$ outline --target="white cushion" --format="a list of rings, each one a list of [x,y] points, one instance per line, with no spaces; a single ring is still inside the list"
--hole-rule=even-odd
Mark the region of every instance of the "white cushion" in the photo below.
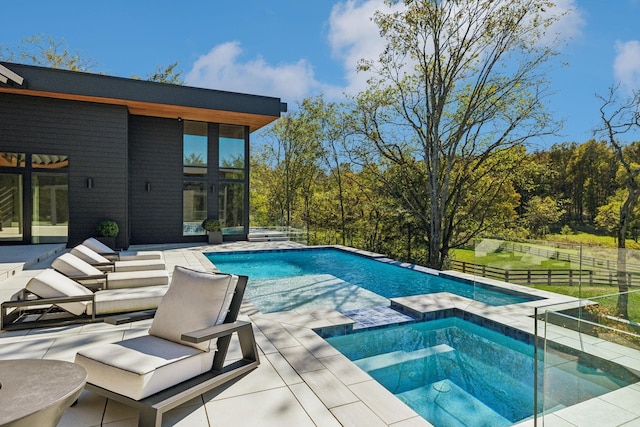
[[[73,277],[86,276],[97,276],[104,275],[104,273],[81,259],[69,253],[66,253],[53,260],[52,265],[53,268],[66,276],[73,278]]]
[[[137,400],[144,398],[207,371],[212,367],[214,352],[200,350],[156,337],[146,335],[111,344],[103,344],[81,350],[76,356],[75,361],[86,369],[88,374],[88,382]]]
[[[150,270],[142,271],[120,272],[111,272],[107,273],[107,289],[115,289],[139,287],[154,286],[164,286],[169,285],[169,275],[168,271],[163,269],[164,270]]]
[[[98,240],[92,237],[85,240],[82,244],[87,247],[100,254],[111,254],[115,251],[109,247]]]
[[[162,251],[142,251],[132,250],[116,252],[112,249],[95,238],[87,238],[82,244],[87,247],[100,254],[113,254],[118,255],[118,260],[151,259],[164,259]]]
[[[76,246],[70,250],[71,254],[92,265],[99,264],[106,264],[111,262],[108,259],[99,254],[88,247],[81,244]]]
[[[143,260],[135,260],[119,261],[115,261],[114,266],[116,272],[133,271],[163,270],[165,270],[166,266],[164,261],[159,259],[147,259]]]
[[[99,291],[95,293],[95,297],[96,315],[102,315],[147,310],[157,308],[164,295],[168,290],[168,286],[150,286],[146,287],[142,287],[119,289],[111,289]],[[86,309],[88,315],[93,314],[93,307],[90,303]]]
[[[52,269],[46,269],[29,280],[26,286],[27,290],[42,298],[53,298],[92,295],[90,290],[62,274]],[[84,313],[87,307],[91,305],[91,301],[81,301],[79,302],[62,303],[57,305],[75,315],[80,315]]]
[[[238,279],[238,276],[192,270],[181,266],[175,266],[170,287],[160,304],[149,330],[149,334],[169,340],[193,346],[203,350],[210,348],[212,342],[206,342],[197,344],[181,341],[182,334],[218,324],[223,322],[228,312]]]
[[[125,261],[132,260],[164,260],[164,256],[162,251],[145,251],[129,250],[127,251],[122,251],[118,253],[119,257],[119,260]]]

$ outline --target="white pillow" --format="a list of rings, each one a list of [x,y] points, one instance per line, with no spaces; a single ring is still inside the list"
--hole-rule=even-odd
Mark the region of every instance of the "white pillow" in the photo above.
[[[148,334],[204,350],[210,349],[210,341],[198,344],[181,341],[182,334],[222,323],[228,312],[238,279],[238,277],[233,275],[197,271],[180,266],[175,266],[170,287],[159,305]]]

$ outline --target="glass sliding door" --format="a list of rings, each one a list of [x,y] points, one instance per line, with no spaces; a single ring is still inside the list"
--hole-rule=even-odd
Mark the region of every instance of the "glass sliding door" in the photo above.
[[[32,220],[32,243],[67,243],[69,217],[68,200],[68,174],[38,172],[34,172],[32,176],[32,207],[33,211]]]
[[[4,242],[15,241],[20,242],[24,239],[23,228],[23,178],[22,174],[8,174],[0,173],[0,242]]]
[[[248,141],[244,126],[221,124],[219,139],[219,183],[218,200],[219,218],[222,224],[223,234],[229,236],[241,236],[247,233],[247,216],[245,210],[245,183],[247,176]]]
[[[208,135],[208,123],[189,121],[184,121],[183,140],[183,236],[204,235],[205,231],[201,226],[203,220],[207,218],[207,183]]]

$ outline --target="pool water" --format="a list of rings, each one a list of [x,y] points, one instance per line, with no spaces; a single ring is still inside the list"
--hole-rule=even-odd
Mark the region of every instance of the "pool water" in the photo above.
[[[449,292],[495,306],[531,301],[539,298],[488,286],[482,286],[407,268],[333,248],[309,248],[292,250],[213,253],[205,254],[221,272],[248,275],[247,297],[264,313],[304,308],[331,307],[341,311],[387,305],[389,298],[441,292]]]
[[[423,417],[435,426],[488,426],[495,427],[508,426],[533,416],[534,350],[533,346],[459,318],[452,317],[444,319],[365,331],[327,338],[327,341]],[[604,360],[592,358],[588,361],[556,351],[547,354],[546,371],[538,377],[546,382],[544,405],[547,412],[569,406],[636,382],[640,380],[636,375]]]

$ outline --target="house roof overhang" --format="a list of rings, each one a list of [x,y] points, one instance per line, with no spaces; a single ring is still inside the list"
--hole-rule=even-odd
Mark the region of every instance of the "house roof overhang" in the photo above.
[[[20,85],[14,80],[0,81],[0,93],[13,93],[23,95],[127,106],[130,114],[137,115],[200,121],[248,126],[252,132],[279,118],[281,113],[286,111],[286,105],[277,98],[162,83],[65,70],[9,63],[0,63],[4,67],[23,79]]]

